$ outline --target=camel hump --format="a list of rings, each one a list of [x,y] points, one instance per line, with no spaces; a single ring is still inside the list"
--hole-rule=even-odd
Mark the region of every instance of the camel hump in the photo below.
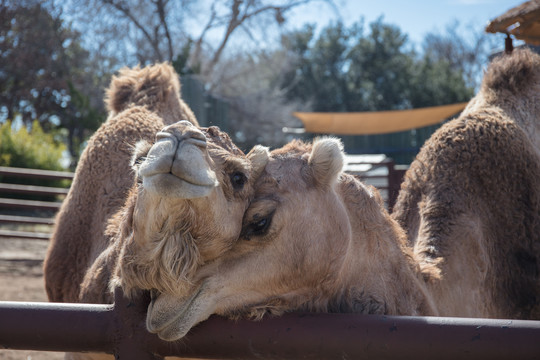
[[[117,75],[112,78],[110,87],[107,89],[105,102],[109,111],[113,113],[118,113],[133,105],[141,106],[145,106],[151,110],[155,110],[168,100],[170,94],[179,95],[180,91],[180,86],[179,77],[171,65],[166,63],[162,63],[142,68],[138,67],[130,68],[122,68]]]
[[[498,93],[506,91],[517,95],[528,92],[529,88],[531,88],[533,84],[538,83],[540,75],[540,57],[528,48],[516,49],[512,55],[502,55],[496,58],[490,65],[485,75],[483,83],[484,92],[488,89]]]

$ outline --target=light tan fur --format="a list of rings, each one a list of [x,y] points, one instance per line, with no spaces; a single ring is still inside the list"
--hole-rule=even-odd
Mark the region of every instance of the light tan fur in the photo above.
[[[193,326],[214,313],[233,318],[244,317],[259,319],[267,313],[276,314],[296,310],[322,312],[352,312],[375,314],[437,315],[437,311],[426,290],[418,265],[406,243],[405,234],[384,209],[380,196],[374,188],[367,187],[352,176],[342,173],[343,159],[342,145],[337,139],[324,138],[311,145],[295,142],[282,149],[273,151],[264,171],[257,181],[255,197],[245,215],[242,233],[226,252],[198,269],[192,278],[194,287],[186,292],[184,298],[161,294],[153,298],[149,308],[154,315],[147,318],[147,326],[168,341],[182,337]],[[160,313],[152,310],[153,306],[168,310]]]
[[[114,245],[102,254],[103,264],[114,264],[104,272],[113,275],[113,283],[121,286],[132,296],[142,289],[150,289],[152,297],[147,316],[147,328],[167,341],[182,338],[192,327],[212,314],[260,319],[266,314],[280,314],[286,311],[353,312],[370,314],[476,316],[523,318],[538,318],[538,269],[540,189],[540,166],[534,132],[537,123],[536,102],[538,78],[527,64],[527,59],[537,62],[534,54],[518,52],[515,57],[499,60],[489,69],[480,92],[460,118],[444,126],[426,143],[407,175],[393,217],[387,213],[377,190],[342,172],[343,154],[340,141],[330,138],[319,139],[311,145],[296,141],[273,152],[256,181],[253,199],[243,215],[242,226],[238,235],[206,244],[187,238],[167,240],[176,255],[199,259],[196,266],[165,266],[145,272],[149,256],[165,265],[169,260],[159,258],[168,251],[151,238],[153,222],[162,217],[157,208],[151,216],[137,215],[137,210],[153,208],[152,199],[135,190],[122,210],[112,220],[109,228]],[[165,269],[180,282],[171,288],[167,275],[158,272]],[[88,272],[94,277],[102,267]],[[107,282],[95,280],[88,283],[102,284]]]

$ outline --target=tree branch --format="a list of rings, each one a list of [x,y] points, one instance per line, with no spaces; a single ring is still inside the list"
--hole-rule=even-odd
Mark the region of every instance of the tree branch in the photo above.
[[[205,69],[204,73],[208,75],[219,61],[224,50],[233,32],[246,21],[268,11],[273,11],[281,17],[283,16],[283,13],[295,7],[312,2],[314,0],[305,0],[293,1],[286,5],[268,5],[257,8],[250,12],[249,11],[250,7],[254,4],[254,1],[248,1],[241,16],[240,17],[241,9],[241,5],[245,2],[240,0],[234,0],[232,4],[228,22],[226,30],[222,40],[221,41],[211,60]]]
[[[171,63],[173,60],[173,52],[172,41],[168,26],[165,15],[165,8],[167,5],[168,1],[166,0],[157,0],[156,5],[161,23],[164,29],[168,47],[169,59],[168,59]]]
[[[112,6],[122,13],[141,31],[152,47],[155,53],[158,60],[163,62],[163,57],[160,50],[158,45],[147,30],[144,27],[134,16],[131,12],[128,7],[122,5],[122,3],[116,2],[113,0],[102,0],[103,4],[108,4]]]

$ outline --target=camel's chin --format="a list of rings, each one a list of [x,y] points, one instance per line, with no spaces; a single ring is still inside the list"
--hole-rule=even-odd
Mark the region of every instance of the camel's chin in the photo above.
[[[180,297],[168,294],[160,294],[152,300],[148,307],[146,325],[149,332],[157,334],[162,340],[169,341],[174,341],[180,339],[186,335],[191,328],[202,321],[206,320],[213,312],[212,302],[205,298],[200,288],[191,295],[184,297]]]
[[[143,187],[148,191],[158,196],[164,197],[186,199],[199,198],[209,196],[216,186],[216,181],[211,179],[204,179],[200,183],[195,183],[185,180],[170,173],[163,173],[143,177]]]

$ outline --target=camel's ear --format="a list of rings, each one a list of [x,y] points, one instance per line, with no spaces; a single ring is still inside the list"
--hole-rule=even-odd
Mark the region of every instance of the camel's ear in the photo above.
[[[264,169],[268,161],[270,156],[268,147],[265,147],[260,145],[256,145],[248,154],[247,156],[250,161],[252,165],[252,176],[255,180],[260,176]]]
[[[343,145],[339,139],[326,137],[328,138],[319,138],[314,141],[312,151],[308,159],[308,163],[312,170],[315,182],[323,186],[327,186],[335,182],[338,176],[342,170],[344,165],[344,158]]]

